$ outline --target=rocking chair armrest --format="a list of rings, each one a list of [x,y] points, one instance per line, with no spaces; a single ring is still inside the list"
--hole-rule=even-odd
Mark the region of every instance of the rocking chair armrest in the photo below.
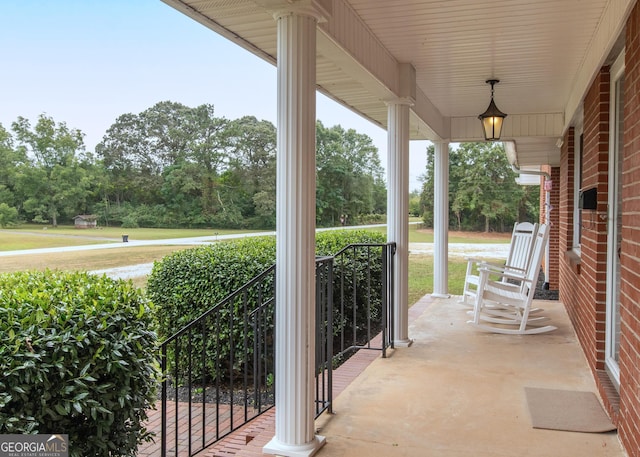
[[[464,258],[468,263],[468,265],[474,265],[478,268],[479,268],[486,265],[494,266],[498,268],[504,267],[504,264],[500,264],[495,262],[491,262],[486,259],[487,258],[481,257],[465,256]]]
[[[521,272],[524,273],[527,271],[525,269],[513,266],[510,266],[506,264],[501,264],[489,262],[483,262],[478,266],[481,268],[485,267],[489,269],[492,269],[499,273],[505,271],[516,272],[516,274]]]
[[[503,271],[500,273],[503,278],[516,280],[528,283],[532,281],[526,277],[524,273],[520,274],[516,272],[511,272]],[[489,268],[483,267],[479,269],[481,275],[486,275],[491,274],[496,272]]]

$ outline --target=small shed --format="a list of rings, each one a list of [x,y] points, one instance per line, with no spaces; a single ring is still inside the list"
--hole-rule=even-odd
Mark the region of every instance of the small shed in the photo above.
[[[90,228],[97,228],[97,216],[93,215],[76,215],[74,219],[75,228],[85,229]]]

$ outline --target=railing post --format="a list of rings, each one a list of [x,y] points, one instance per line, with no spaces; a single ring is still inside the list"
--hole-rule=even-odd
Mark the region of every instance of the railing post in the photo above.
[[[161,457],[166,457],[167,453],[167,378],[166,374],[167,366],[167,348],[164,343],[161,347],[161,371],[162,375],[161,392],[161,408],[162,412],[161,419]]]
[[[390,346],[393,350],[395,346],[395,305],[396,307],[395,298],[395,258],[396,246],[394,242],[389,246],[390,252],[388,269],[389,287],[388,291],[389,293],[389,314],[390,318],[389,323],[389,331]]]
[[[192,421],[192,397],[193,399],[192,390],[193,383],[192,380],[192,354],[193,350],[192,331],[191,327],[188,332],[188,346],[187,344],[188,358],[187,375],[188,383],[187,387],[188,393],[188,438],[189,436],[188,445],[188,455],[192,455],[192,428],[193,430]]]
[[[382,300],[382,357],[386,359],[386,353],[388,333],[388,309],[387,309],[389,301],[388,284],[388,244],[382,248],[381,256],[382,266],[381,278],[382,284],[382,292],[381,296]]]
[[[174,401],[175,407],[175,445],[176,455],[180,454],[179,453],[179,414],[178,389],[180,372],[179,371],[179,355],[180,353],[178,341],[176,338],[175,343],[175,374],[174,385],[175,397]]]
[[[327,326],[328,350],[327,348],[328,356],[328,389],[329,403],[328,412],[333,415],[333,384],[332,380],[333,366],[333,288],[334,274],[333,269],[334,261],[334,257],[331,257],[328,267],[328,283],[327,306]]]

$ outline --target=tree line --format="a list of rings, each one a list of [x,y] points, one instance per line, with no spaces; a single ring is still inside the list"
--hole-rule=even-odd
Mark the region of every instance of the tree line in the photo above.
[[[22,116],[12,123],[10,132],[0,124],[0,227],[25,221],[46,224],[70,223],[76,215],[96,215],[99,225],[128,227],[245,228],[268,229],[275,227],[276,199],[276,128],[272,123],[249,116],[231,120],[214,116],[214,105],[204,104],[193,108],[165,100],[138,114],[122,114],[108,129],[94,151],[86,151],[83,133],[42,114],[34,125]],[[385,221],[387,190],[377,148],[368,136],[340,126],[326,127],[318,120],[316,127],[316,212],[318,227]],[[463,143],[450,150],[450,180],[449,184],[450,228],[460,230],[489,231],[508,231],[515,221],[537,220],[539,209],[539,187],[517,186],[501,143]],[[433,226],[433,171],[434,147],[427,147],[427,162],[421,193],[411,195],[410,214],[422,217],[426,225]]]
[[[456,148],[451,148],[449,152],[449,228],[454,230],[473,231],[496,231],[501,232],[510,231],[516,221],[537,221],[539,217],[539,186],[521,186],[514,181],[517,175],[510,167],[502,143],[462,143]],[[430,145],[427,149],[427,157],[426,174],[422,177],[423,185],[419,200],[414,198],[413,210],[421,214],[426,225],[433,228],[434,194],[434,161],[435,149]]]
[[[43,114],[34,125],[22,116],[12,123],[11,132],[0,125],[0,226],[27,221],[46,224],[70,223],[77,214],[91,214],[97,217],[99,225],[133,227],[172,227],[275,228],[276,170],[276,129],[272,123],[249,116],[231,120],[214,116],[214,105],[204,104],[194,108],[165,100],[138,114],[123,114],[111,125],[94,151],[86,151],[82,132]],[[386,209],[386,187],[377,149],[368,136],[340,126],[326,127],[318,120],[316,128],[317,164],[317,225],[322,226],[337,225],[341,220],[353,224],[382,219]]]

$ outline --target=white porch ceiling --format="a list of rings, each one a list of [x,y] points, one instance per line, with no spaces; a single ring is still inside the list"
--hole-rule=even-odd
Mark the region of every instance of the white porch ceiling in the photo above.
[[[317,62],[317,83],[320,91],[386,129],[387,120],[385,100],[407,95],[415,100],[411,118],[412,139],[474,141],[482,139],[478,116],[489,104],[490,88],[484,81],[493,77],[502,80],[495,88],[495,102],[508,115],[502,138],[516,140],[519,165],[559,164],[559,152],[556,143],[579,109],[584,94],[599,68],[610,60],[633,0],[317,0],[330,14],[318,29]],[[276,63],[276,24],[269,9],[297,1],[261,0],[162,0],[271,63]],[[415,69],[415,88],[402,83],[414,73],[406,67]]]

